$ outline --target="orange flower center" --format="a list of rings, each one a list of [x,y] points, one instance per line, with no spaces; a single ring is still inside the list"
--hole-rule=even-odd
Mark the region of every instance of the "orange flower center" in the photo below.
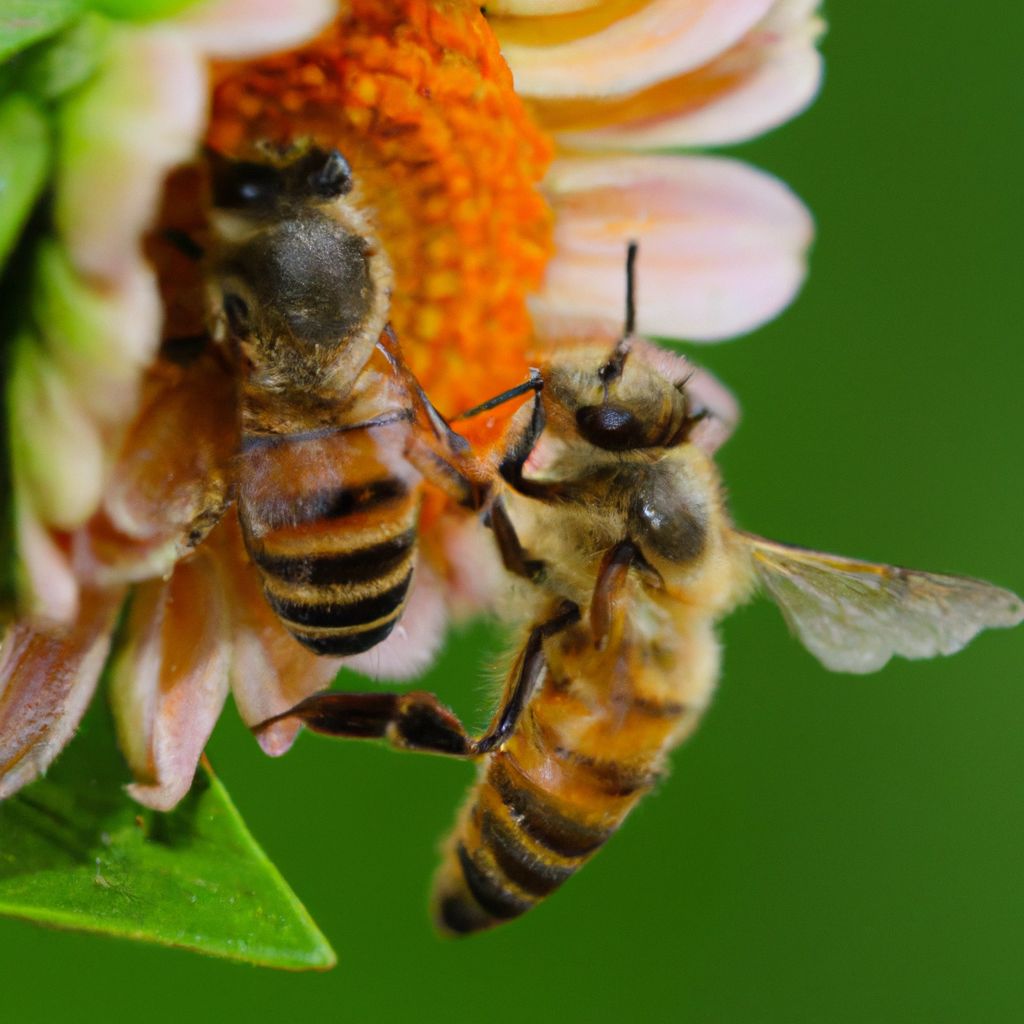
[[[287,143],[305,138],[343,151],[359,186],[354,198],[368,208],[396,275],[390,317],[414,372],[441,411],[451,415],[523,379],[531,328],[524,297],[538,285],[551,251],[551,214],[537,186],[552,156],[549,139],[535,127],[513,87],[512,78],[479,6],[460,0],[352,0],[349,14],[304,48],[260,61],[221,64],[216,68],[212,118],[206,141],[221,152],[240,155],[255,142]]]

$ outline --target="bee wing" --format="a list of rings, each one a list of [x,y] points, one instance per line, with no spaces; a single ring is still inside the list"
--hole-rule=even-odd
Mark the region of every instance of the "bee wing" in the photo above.
[[[915,659],[955,653],[985,628],[1014,626],[1024,620],[1024,602],[1013,593],[977,579],[916,571],[792,547],[741,532],[749,548],[756,575],[804,646],[830,670],[862,674],[880,669],[894,654]]]

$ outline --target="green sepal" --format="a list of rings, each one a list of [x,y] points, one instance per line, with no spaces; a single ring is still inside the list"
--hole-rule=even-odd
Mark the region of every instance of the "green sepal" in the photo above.
[[[35,102],[26,96],[14,94],[0,102],[0,269],[4,266],[30,214],[46,184],[51,160],[52,140],[47,117]]]
[[[14,54],[54,34],[81,14],[86,8],[85,0],[5,0],[0,12],[0,61],[5,60]]]

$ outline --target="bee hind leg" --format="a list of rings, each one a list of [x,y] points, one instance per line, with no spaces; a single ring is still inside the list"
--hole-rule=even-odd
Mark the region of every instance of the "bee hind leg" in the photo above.
[[[512,732],[544,669],[543,640],[579,620],[580,614],[576,605],[566,600],[554,617],[533,629],[520,657],[510,685],[491,729],[478,741],[472,738],[456,715],[429,692],[413,691],[405,694],[328,692],[311,696],[288,710],[252,727],[256,734],[285,719],[297,718],[312,731],[333,737],[381,739],[398,749],[433,753],[462,758],[475,758],[500,746]]]
[[[470,757],[475,755],[474,744],[459,719],[432,694],[420,690],[407,693],[322,693],[307,698],[292,708],[253,727],[253,732],[257,734],[275,723],[288,718],[297,718],[311,730],[328,736],[385,740],[398,749],[422,751],[457,757]]]

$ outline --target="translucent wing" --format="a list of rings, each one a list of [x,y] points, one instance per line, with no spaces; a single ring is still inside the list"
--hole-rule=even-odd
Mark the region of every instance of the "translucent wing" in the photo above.
[[[917,659],[957,652],[982,629],[1013,626],[1024,620],[1024,603],[1012,592],[969,577],[935,574],[870,563],[779,544],[748,534],[739,534],[748,544],[758,580],[779,606],[791,629],[813,655],[832,671],[866,673],[879,669],[894,655]]]

